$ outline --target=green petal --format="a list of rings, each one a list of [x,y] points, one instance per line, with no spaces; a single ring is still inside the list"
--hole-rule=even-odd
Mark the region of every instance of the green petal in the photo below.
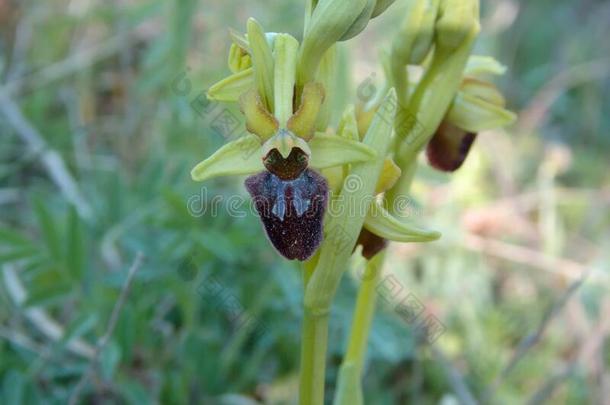
[[[317,133],[309,142],[309,146],[311,150],[310,166],[320,169],[347,164],[374,160],[377,156],[374,149],[358,141],[335,135],[328,135]]]
[[[486,130],[503,127],[511,124],[516,118],[515,114],[499,106],[472,95],[458,92],[450,109],[447,116],[447,120],[456,126],[470,132],[477,133],[481,131]]]
[[[240,96],[253,86],[254,81],[253,70],[252,68],[248,68],[225,78],[211,86],[208,91],[207,94],[208,99],[213,100],[229,102],[233,102],[238,101]]]
[[[399,220],[391,215],[378,201],[371,205],[364,224],[366,229],[386,239],[399,242],[426,242],[436,240],[442,235],[436,231],[425,230]]]
[[[256,89],[252,88],[251,89],[242,94],[239,99],[241,111],[244,113],[246,120],[246,127],[249,132],[258,135],[262,141],[264,141],[274,136],[279,128],[278,122],[274,116],[270,114],[264,106]]]
[[[192,179],[196,181],[202,181],[216,177],[230,175],[240,175],[256,173],[265,170],[260,154],[260,141],[258,137],[254,135],[247,135],[236,140],[226,144],[218,150],[211,156],[198,164],[192,169],[191,174]]]
[[[291,132],[307,141],[309,141],[314,134],[316,121],[321,108],[321,106],[324,101],[325,92],[323,86],[319,83],[309,83],[304,86],[302,97],[301,104],[297,111],[291,116],[286,125]]]
[[[269,111],[273,113],[273,78],[274,62],[271,49],[267,41],[264,31],[258,22],[250,17],[247,24],[248,39],[249,43],[256,85],[260,95],[263,104]]]

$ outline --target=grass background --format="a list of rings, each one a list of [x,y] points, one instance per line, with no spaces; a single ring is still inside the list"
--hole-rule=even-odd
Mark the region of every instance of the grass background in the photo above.
[[[218,117],[240,117],[235,108],[202,103],[201,92],[227,73],[228,26],[242,31],[247,18],[254,15],[268,30],[301,35],[303,6],[301,1],[90,0],[0,1],[0,404],[65,404],[86,371],[91,373],[79,396],[82,403],[169,404],[211,404],[292,403],[297,391],[302,289],[298,267],[279,258],[262,235],[258,220],[242,205],[243,215],[229,215],[231,196],[246,197],[241,179],[225,178],[197,185],[190,180],[189,169],[225,142],[228,133]],[[441,241],[424,245],[391,245],[386,272],[401,290],[391,295],[385,287],[372,332],[364,384],[368,404],[454,404],[470,395],[482,403],[603,403],[610,398],[610,268],[610,107],[610,43],[607,39],[610,3],[599,0],[558,1],[490,0],[481,5],[483,31],[476,52],[493,55],[509,68],[498,83],[520,120],[510,129],[481,134],[465,166],[453,175],[440,174],[423,165],[418,172],[409,208],[420,222],[443,232]],[[399,22],[403,5],[400,0],[345,47],[343,85],[352,97],[362,80],[381,78],[378,54]],[[353,274],[344,277],[332,314],[328,377],[329,399],[345,346],[358,278]],[[410,294],[444,325],[444,334],[431,346],[418,340],[417,323],[405,323],[397,313],[395,304]],[[89,370],[95,343],[102,337],[138,251],[144,256],[111,336],[100,354],[100,366]],[[62,168],[76,181],[72,185],[51,174]],[[213,196],[221,196],[217,212],[212,211]]]

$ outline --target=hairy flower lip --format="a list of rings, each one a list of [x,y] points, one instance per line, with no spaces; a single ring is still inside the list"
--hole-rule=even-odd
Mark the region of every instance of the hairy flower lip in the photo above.
[[[254,202],[266,234],[271,243],[278,252],[287,259],[304,261],[311,257],[319,246],[323,238],[323,222],[328,199],[328,186],[324,177],[310,169],[305,169],[298,178],[286,181],[281,179],[269,172],[262,172],[249,177],[245,180],[245,185]]]

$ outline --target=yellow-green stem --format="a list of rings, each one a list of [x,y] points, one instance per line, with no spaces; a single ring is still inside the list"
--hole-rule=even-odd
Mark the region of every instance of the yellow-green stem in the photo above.
[[[328,322],[328,320],[320,320],[306,311],[305,310],[302,328],[301,357],[300,386],[300,404],[322,404],[324,393],[324,372],[320,381],[319,377],[320,367],[324,368]],[[304,290],[305,290],[314,271],[318,261],[319,255],[317,254],[302,265]],[[317,346],[319,340],[324,342],[323,347]],[[322,365],[319,364],[321,357]]]
[[[302,331],[301,360],[300,388],[299,405],[324,405],[324,398],[325,369],[328,333],[328,315],[323,315],[315,314],[310,311],[305,310]]]
[[[352,327],[345,360],[355,364],[359,375],[362,372],[368,337],[374,314],[376,302],[376,286],[380,278],[381,269],[385,256],[383,251],[370,260],[367,264],[358,293],[356,305],[352,321]]]
[[[340,370],[334,405],[360,405],[363,401],[363,396],[360,381],[362,375],[368,339],[374,315],[377,297],[376,290],[385,256],[383,251],[367,262],[358,293],[356,305],[352,319],[352,324],[347,351]]]

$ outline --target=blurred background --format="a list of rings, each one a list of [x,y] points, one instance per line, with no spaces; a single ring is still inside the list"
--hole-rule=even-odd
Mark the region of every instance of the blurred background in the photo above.
[[[297,393],[302,290],[298,266],[279,257],[264,237],[258,219],[247,210],[231,211],[231,196],[246,197],[241,178],[225,178],[198,185],[190,180],[190,168],[223,144],[242,119],[235,108],[205,102],[201,92],[227,74],[228,26],[243,32],[248,16],[256,17],[266,29],[301,36],[304,1],[88,0],[0,0],[0,404],[64,404],[71,397],[81,403],[136,404],[292,404]],[[520,118],[512,128],[481,134],[463,168],[450,176],[421,165],[414,185],[411,208],[419,223],[443,232],[442,240],[430,244],[391,245],[385,270],[400,286],[399,295],[382,295],[371,335],[364,384],[367,404],[537,403],[600,404],[610,401],[610,77],[610,2],[599,0],[490,0],[482,3],[482,33],[475,53],[492,55],[509,68],[497,83]],[[353,95],[363,79],[381,80],[379,49],[388,46],[405,2],[400,0],[355,39],[348,42],[342,55],[343,85]],[[332,315],[327,382],[329,399],[346,342],[359,277],[353,273],[344,277]],[[419,339],[418,322],[405,322],[396,311],[397,303],[409,295],[443,326],[433,345]],[[91,366],[99,354],[99,367]]]

